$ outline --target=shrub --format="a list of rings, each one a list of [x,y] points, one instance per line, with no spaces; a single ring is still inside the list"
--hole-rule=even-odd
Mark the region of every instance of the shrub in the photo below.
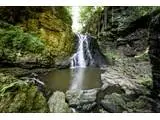
[[[4,22],[0,21],[0,57],[4,58],[2,57],[8,58],[6,57],[11,56],[7,54],[10,54],[14,55],[14,53],[23,52],[38,53],[42,53],[43,49],[44,51],[45,45],[44,47],[44,42],[37,37],[32,33],[25,33],[20,27],[14,26],[11,25]]]

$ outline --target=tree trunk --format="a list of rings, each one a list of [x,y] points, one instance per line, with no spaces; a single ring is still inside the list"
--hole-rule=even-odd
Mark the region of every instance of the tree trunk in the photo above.
[[[109,8],[105,6],[104,9],[104,32],[107,28],[107,17],[108,13],[107,15],[108,9]]]

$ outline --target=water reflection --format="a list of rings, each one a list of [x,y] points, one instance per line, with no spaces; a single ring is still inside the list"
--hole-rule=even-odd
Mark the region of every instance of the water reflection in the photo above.
[[[86,89],[99,88],[100,86],[100,69],[98,68],[75,68],[73,69],[68,69],[56,70],[52,71],[46,75],[42,76],[41,75],[41,80],[44,82],[47,87],[53,91],[57,91],[57,90],[65,92],[66,90],[73,89]]]
[[[75,69],[71,69],[71,77],[72,75],[71,79],[72,78],[70,87],[68,88],[72,90],[73,89],[82,89],[84,78],[85,68],[73,68]]]

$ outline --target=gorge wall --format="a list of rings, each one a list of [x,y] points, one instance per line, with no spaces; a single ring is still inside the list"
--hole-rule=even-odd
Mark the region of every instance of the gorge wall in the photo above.
[[[39,62],[44,65],[50,64],[49,65],[51,66],[58,61],[60,61],[68,56],[70,56],[73,50],[74,42],[73,43],[74,37],[73,39],[74,35],[71,28],[72,23],[71,16],[65,7],[24,7],[20,6],[22,7],[0,7],[0,13],[1,27],[4,23],[8,24],[8,28],[10,26],[14,27],[14,26],[22,32],[22,34],[30,34],[34,35],[37,39],[39,39],[38,43],[34,43],[35,39],[36,38],[31,38],[33,42],[29,44],[28,49],[31,48],[36,47],[36,48],[40,46],[42,48],[38,51],[33,50],[30,54],[22,52],[25,50],[21,48],[16,51],[19,51],[14,54],[16,55],[11,54],[6,55],[9,59],[13,58],[9,56],[15,56],[13,57],[16,58],[12,61],[15,61],[19,63],[29,62],[29,61],[33,63],[38,61]],[[0,28],[4,31],[8,29],[7,26],[4,27],[4,26]],[[1,34],[1,39],[5,38],[6,34]],[[15,36],[15,40],[11,41],[12,43],[15,42],[16,40],[20,42],[20,40],[18,40]],[[12,35],[12,33],[9,33],[14,37],[16,33]],[[3,53],[2,52],[1,57],[4,57]],[[38,56],[42,56],[43,59],[39,59],[41,58]],[[13,49],[14,45],[12,44],[11,46]],[[19,52],[19,56],[15,54]],[[20,47],[19,43],[15,43],[18,44]],[[27,53],[29,51],[27,50],[26,50]]]
[[[118,7],[114,6],[116,7],[106,7],[101,11],[96,11],[90,18],[90,19],[84,28],[83,31],[88,32],[92,35],[97,37],[98,39],[99,44],[102,51],[107,54],[108,51],[114,51],[121,56],[126,57],[124,56],[131,57],[132,57],[140,55],[146,51],[148,47],[148,27],[152,17],[159,13],[159,8],[149,7],[126,7],[120,6],[122,7]]]
[[[159,36],[160,16],[159,18],[160,12],[160,8],[158,7],[126,7],[120,6],[122,7],[104,7],[104,9],[103,10],[99,12],[95,12],[90,18],[90,19],[86,25],[83,29],[83,32],[88,32],[92,35],[97,37],[99,45],[102,51],[107,57],[111,57],[112,61],[118,58],[122,59],[122,61],[124,61],[125,66],[127,66],[129,62],[135,64],[136,61],[136,64],[147,62],[147,64],[151,63],[152,68],[153,92],[152,96],[156,97],[157,100],[158,98],[160,85],[159,78],[159,58],[160,60],[159,53]],[[125,59],[131,59],[131,61],[126,62]],[[139,71],[136,75],[138,76]],[[140,69],[142,68],[137,68]]]

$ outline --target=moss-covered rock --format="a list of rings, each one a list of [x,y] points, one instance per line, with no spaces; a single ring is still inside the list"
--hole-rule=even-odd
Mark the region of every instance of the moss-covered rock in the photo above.
[[[1,73],[0,74],[0,112],[48,112],[48,108],[46,100],[42,93],[38,91],[38,88],[32,84],[26,81],[19,80],[14,77],[9,75],[5,75]]]
[[[44,54],[44,51],[46,51],[44,41],[34,34],[28,33],[29,32],[24,32],[20,27],[14,26],[3,21],[0,21],[0,59],[1,57],[0,61],[3,65],[5,63],[1,61],[6,61],[6,63],[10,63],[19,64],[24,64],[23,66],[27,64],[25,63],[32,64],[37,64],[37,66],[45,66],[53,61],[47,58],[48,56]]]
[[[101,101],[102,106],[109,112],[117,112],[115,113],[123,112],[124,111],[126,106],[126,102],[124,100],[123,96],[119,94],[115,93],[110,94],[112,95],[107,95],[103,98],[105,99]]]
[[[51,97],[50,97],[48,102],[49,106],[50,112],[61,113],[66,113],[71,112],[71,111],[68,104],[65,102],[65,94],[63,92],[57,91],[56,92],[55,91]]]
[[[35,48],[35,50],[32,50],[32,52],[35,52],[35,55],[32,56],[38,56],[39,57],[39,54],[41,54],[41,56],[40,57],[44,58],[45,60],[40,60],[40,62],[48,61],[44,64],[54,64],[54,61],[63,60],[66,57],[70,56],[72,54],[74,43],[73,39],[74,39],[74,35],[71,28],[71,24],[72,24],[71,15],[65,7],[0,7],[0,20],[4,21],[15,26],[19,26],[22,30],[20,30],[18,32],[23,30],[24,34],[20,34],[18,33],[20,37],[17,36],[16,38],[14,34],[9,35],[10,38],[12,38],[11,35],[13,35],[14,39],[16,39],[14,41],[17,41],[17,37],[20,38],[18,39],[20,42],[22,37],[25,36],[25,32],[34,34],[36,36],[33,39],[31,39],[32,41],[28,44],[25,41],[23,43],[20,43],[18,47],[20,47],[20,48],[24,46],[25,48],[32,49]],[[6,56],[9,56],[8,59],[12,59],[14,61],[16,59],[16,53],[18,53],[18,51],[13,52],[14,50],[12,52],[10,51],[9,52],[4,52],[10,54]],[[37,51],[38,48],[39,48],[39,43],[37,43],[38,42],[37,38],[43,41],[40,47],[43,46],[43,51],[42,50],[40,51],[39,50]],[[25,57],[28,56],[28,54],[25,54],[21,56],[20,58],[24,58]],[[0,55],[3,54],[3,51],[0,50]],[[32,36],[30,34],[26,34],[26,36]],[[8,28],[7,27],[5,28],[7,33]],[[15,53],[15,54],[12,54],[12,57],[10,53]],[[23,49],[19,49],[23,51]],[[34,59],[35,57],[32,57]],[[27,59],[28,61],[31,61]],[[35,47],[32,46],[34,45]],[[17,46],[15,48],[17,48]],[[13,32],[13,31],[10,31]],[[30,46],[27,46],[30,45]],[[8,49],[5,49],[8,50]]]
[[[128,110],[128,112],[136,112],[140,113],[141,111],[141,113],[148,112],[146,113],[151,112],[152,112],[152,106],[153,100],[152,99],[145,96],[142,96],[138,97],[135,101],[131,101],[126,104],[127,107],[126,107]]]

